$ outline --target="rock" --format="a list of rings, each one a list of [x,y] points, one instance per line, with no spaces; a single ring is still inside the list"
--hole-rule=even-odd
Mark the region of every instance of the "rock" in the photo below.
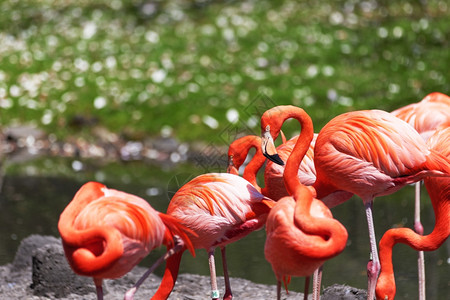
[[[20,245],[13,263],[0,267],[0,299],[25,299],[42,300],[46,299],[77,300],[96,300],[95,286],[91,278],[74,274],[67,263],[60,240],[53,237],[33,235],[23,240]],[[208,299],[210,292],[210,277],[192,274],[180,274],[169,300],[177,300],[181,299],[192,300]],[[258,284],[245,279],[237,278],[230,278],[234,300],[247,299],[276,299],[276,289],[275,285]],[[104,280],[105,299],[112,300],[119,300],[123,299],[125,292],[133,286],[147,269],[139,266],[121,278],[113,280]],[[366,292],[349,286],[334,285],[324,289],[322,297],[323,300],[340,300],[366,299]],[[160,284],[161,280],[158,276],[151,274],[135,295],[135,299],[149,299],[153,296]],[[288,295],[283,290],[281,299],[303,299],[303,294],[290,291]],[[223,277],[218,277],[219,290],[223,293],[224,289],[224,282]]]
[[[80,295],[85,295],[91,293],[95,293],[95,287],[91,278],[76,275],[71,269],[67,261],[66,261],[63,249],[60,243],[45,245],[37,249],[32,257],[32,283],[30,287],[33,291],[34,295],[43,296],[47,297],[52,296],[59,298],[65,297],[72,293]]]
[[[321,298],[323,300],[366,300],[367,298],[367,291],[344,285],[341,285],[335,284],[333,285],[328,287],[324,289],[323,294]]]
[[[37,249],[45,245],[54,244],[61,244],[60,240],[54,237],[50,236],[34,235],[30,235],[30,236],[22,240],[16,253],[15,257],[13,261],[13,267],[17,270],[29,267],[32,265],[32,260],[33,252]]]

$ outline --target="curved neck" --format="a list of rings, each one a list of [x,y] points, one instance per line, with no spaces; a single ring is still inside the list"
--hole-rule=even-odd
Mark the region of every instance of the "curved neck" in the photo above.
[[[263,166],[266,159],[263,154],[261,150],[261,144],[260,142],[255,146],[254,146],[256,150],[255,154],[252,159],[245,168],[243,175],[243,178],[250,182],[254,187],[258,189],[259,193],[261,191],[261,187],[258,185],[256,177],[258,172],[262,167]]]
[[[301,162],[306,154],[309,148],[314,136],[314,132],[312,120],[304,110],[296,107],[292,107],[291,109],[287,110],[282,118],[284,118],[283,122],[290,118],[294,118],[300,122],[301,128],[301,132],[299,137],[294,147],[292,152],[287,161],[284,173],[283,175],[286,187],[289,194],[293,195],[297,188],[302,185],[297,175]]]
[[[243,163],[248,154],[251,148],[255,148],[255,153],[251,160],[245,168],[243,175],[243,178],[250,182],[259,192],[261,192],[261,188],[258,184],[256,179],[258,171],[261,169],[264,164],[266,159],[261,149],[261,137],[253,135],[248,135],[236,140],[230,146],[229,155],[238,155],[240,163],[236,163],[233,169],[238,174],[238,170]]]

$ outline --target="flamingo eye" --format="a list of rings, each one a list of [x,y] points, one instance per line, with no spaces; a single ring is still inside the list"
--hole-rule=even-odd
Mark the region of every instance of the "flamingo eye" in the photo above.
[[[269,132],[270,130],[270,125],[267,125],[265,129],[266,132]]]

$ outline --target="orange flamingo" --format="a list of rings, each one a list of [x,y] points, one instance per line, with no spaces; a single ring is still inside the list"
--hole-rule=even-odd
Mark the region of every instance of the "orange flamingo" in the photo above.
[[[102,282],[104,278],[117,278],[126,274],[146,256],[153,249],[163,244],[172,249],[162,258],[166,258],[183,247],[187,247],[194,254],[193,246],[185,233],[190,231],[180,224],[175,218],[158,212],[151,207],[148,202],[134,195],[108,188],[104,185],[96,182],[90,182],[83,185],[72,200],[60,215],[58,226],[67,260],[76,274],[87,276],[92,276],[97,290],[97,298],[102,300],[103,296]],[[135,292],[143,280],[140,280],[127,295],[125,299],[132,299]],[[154,265],[151,269],[152,270],[158,265]],[[148,276],[149,272],[142,276]]]
[[[211,278],[211,299],[219,299],[219,293],[217,286],[214,256],[214,251],[217,246],[221,249],[222,255],[226,290],[223,299],[233,299],[226,265],[225,246],[244,237],[253,231],[261,228],[265,223],[268,214],[274,202],[261,194],[248,181],[237,175],[225,173],[209,173],[198,176],[180,188],[173,197],[166,213],[176,218],[184,225],[198,235],[189,237],[195,249],[204,248],[208,253]],[[178,273],[182,252],[178,252],[167,260],[165,272],[160,286],[153,299],[166,299],[173,289]]]
[[[441,246],[450,234],[450,178],[444,178],[430,177],[425,179],[425,185],[431,200],[435,214],[435,226],[433,230],[429,235],[423,236],[414,232],[408,228],[397,228],[388,230],[383,236],[380,242],[380,253],[381,271],[376,288],[377,299],[388,300],[394,299],[396,291],[395,281],[392,260],[392,252],[393,246],[397,243],[403,243],[408,245],[418,251],[431,251],[435,250]],[[433,151],[438,151],[450,160],[450,124],[447,124],[442,130],[439,130],[429,139],[428,144]]]
[[[284,183],[283,178],[284,166],[276,164],[269,160],[267,163],[264,174],[265,187],[261,188],[258,184],[256,179],[257,173],[262,167],[266,160],[261,150],[261,139],[259,136],[249,135],[240,138],[232,142],[229,147],[228,154],[229,166],[227,172],[238,175],[238,170],[243,164],[251,148],[255,148],[256,151],[253,157],[244,170],[243,177],[251,183],[264,195],[271,199],[276,201],[281,198],[288,195]],[[298,172],[298,176],[302,184],[307,185],[312,185],[315,180],[315,170],[313,161],[314,145],[317,135],[315,134],[308,150],[300,165]],[[299,136],[295,136],[281,145],[277,147],[277,152],[282,160],[287,160],[292,151]]]
[[[437,127],[446,122],[450,122],[450,97],[441,93],[435,92],[429,94],[423,99],[420,102],[407,105],[392,112],[392,114],[408,123],[415,128],[425,141],[435,132]],[[418,270],[419,292],[419,299],[425,299],[425,274],[424,255],[423,251],[418,251]],[[423,227],[420,220],[420,182],[415,183],[415,204],[414,227],[415,231],[419,234],[423,234]]]
[[[324,126],[317,137],[314,154],[314,160],[317,178],[313,186],[317,192],[317,198],[321,199],[329,208],[348,200],[352,194],[358,195],[364,202],[369,231],[371,258],[367,266],[368,274],[368,299],[372,300],[375,295],[375,287],[380,268],[372,215],[372,206],[374,197],[391,194],[408,184],[414,183],[428,176],[448,176],[450,172],[450,165],[446,158],[438,153],[428,151],[425,143],[418,133],[405,122],[389,113],[378,110],[368,110],[350,112],[337,116]],[[263,152],[277,154],[273,142],[277,135],[268,127],[266,134],[271,137],[263,147]],[[292,110],[292,106],[284,106],[273,109],[273,119],[280,121],[277,116],[284,112]],[[274,156],[268,155],[269,159]]]
[[[272,137],[276,138],[283,122],[289,118],[295,118],[300,122],[302,130],[288,159],[283,175],[284,183],[290,196],[283,197],[275,205],[269,214],[266,225],[267,236],[265,246],[265,257],[271,264],[277,279],[277,299],[280,299],[281,281],[284,280],[286,289],[289,276],[304,276],[308,277],[326,261],[342,252],[346,245],[348,234],[343,225],[333,218],[330,210],[319,200],[314,197],[315,193],[314,188],[304,186],[297,175],[300,165],[311,144],[314,135],[312,122],[310,118],[302,109],[291,106],[287,107],[276,107],[265,112],[261,119],[261,127],[263,132],[262,145],[263,153],[276,161],[281,162],[275,151]],[[313,298],[316,299],[321,295],[314,285]],[[308,295],[305,291],[305,300]]]

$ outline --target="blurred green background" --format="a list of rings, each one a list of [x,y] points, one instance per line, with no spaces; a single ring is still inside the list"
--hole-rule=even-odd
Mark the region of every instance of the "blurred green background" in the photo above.
[[[54,1],[15,0],[0,2],[0,109],[2,126],[26,122],[41,127],[59,139],[78,134],[89,140],[92,127],[98,126],[136,138],[159,135],[162,130],[182,141],[206,140],[217,142],[217,132],[233,121],[258,130],[258,116],[246,114],[260,95],[270,98],[272,104],[294,104],[302,107],[311,115],[317,131],[335,115],[351,110],[376,108],[390,111],[409,103],[418,101],[430,92],[437,91],[448,94],[450,90],[448,74],[450,29],[449,6],[448,1],[354,1],[216,1],[198,0],[144,1],[140,0]]]

